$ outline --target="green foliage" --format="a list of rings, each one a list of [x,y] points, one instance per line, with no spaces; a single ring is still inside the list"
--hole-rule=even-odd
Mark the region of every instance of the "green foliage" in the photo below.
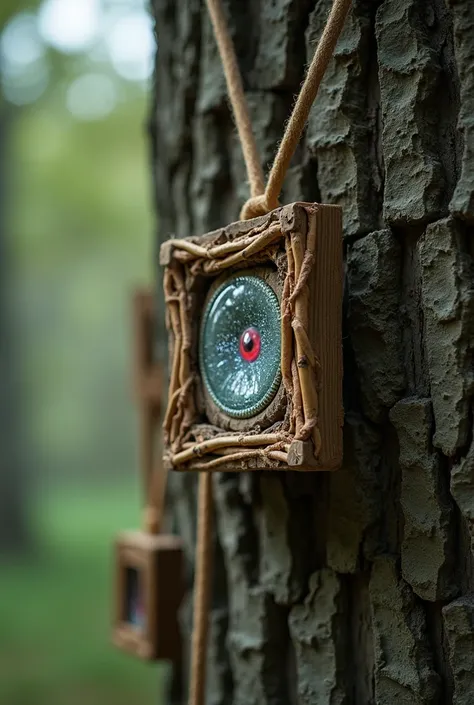
[[[151,279],[151,240],[153,224],[144,126],[146,103],[143,91],[131,85],[127,97],[107,119],[84,123],[73,118],[54,92],[38,107],[20,112],[13,128],[12,153],[16,156],[11,174],[10,224],[17,284],[17,303],[23,336],[24,394],[30,409],[31,432],[39,469],[51,474],[91,476],[130,473],[135,464],[133,449],[134,412],[129,393],[130,346],[129,297],[133,286]]]
[[[157,668],[116,651],[110,642],[113,575],[112,564],[112,539],[117,529],[138,525],[138,493],[135,487],[122,484],[118,487],[102,486],[93,491],[75,488],[57,490],[40,503],[37,519],[39,536],[43,544],[43,555],[32,564],[0,566],[0,702],[10,705],[125,705],[132,703],[155,703],[158,686]]]
[[[48,48],[47,60],[51,73],[48,88],[36,102],[21,108],[10,107],[6,138],[6,231],[9,281],[16,328],[11,333],[21,384],[21,433],[29,475],[23,491],[45,487],[45,477],[66,488],[38,500],[36,543],[40,555],[29,565],[0,566],[0,702],[10,705],[126,705],[137,702],[156,702],[157,670],[116,652],[110,642],[112,583],[111,549],[114,531],[138,525],[139,491],[135,434],[136,412],[130,395],[130,296],[133,286],[151,281],[153,220],[145,122],[148,105],[143,86],[120,79],[106,62],[85,55],[65,56]],[[96,71],[111,77],[117,92],[117,107],[103,119],[81,121],[68,110],[67,91],[79,76]],[[35,8],[35,3],[2,3],[0,27],[13,12]]]
[[[146,255],[144,234],[150,229],[151,188],[147,170],[144,125],[145,103],[143,93],[132,92],[131,100],[126,100],[107,119],[89,122],[78,121],[60,105],[56,107],[56,96],[39,108],[25,111],[18,120],[15,138],[17,194],[19,202],[28,202],[28,208],[23,208],[16,212],[16,222],[21,235],[17,243],[25,261],[29,260],[36,267],[43,262],[48,266],[56,266],[65,257],[76,257],[91,252],[91,247],[109,243],[111,249],[125,247],[142,255]]]
[[[40,0],[3,0],[0,4],[0,30],[4,27],[7,22],[11,19],[11,17],[19,12],[27,10],[32,11],[36,10],[40,4]]]

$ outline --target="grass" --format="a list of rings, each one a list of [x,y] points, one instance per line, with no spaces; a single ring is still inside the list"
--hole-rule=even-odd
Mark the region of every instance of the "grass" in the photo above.
[[[149,705],[158,705],[161,668],[143,663],[116,650],[110,642],[112,600],[113,596],[112,543],[114,534],[121,529],[138,526],[138,493],[133,487],[123,486],[119,487],[99,487],[87,490],[71,488],[52,492],[38,503],[37,532],[40,549],[36,558],[24,563],[0,564],[0,704],[5,705]]]

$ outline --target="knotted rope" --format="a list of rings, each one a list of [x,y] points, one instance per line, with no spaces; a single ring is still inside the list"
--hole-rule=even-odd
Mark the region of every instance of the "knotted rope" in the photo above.
[[[242,147],[250,188],[251,197],[243,206],[240,216],[243,220],[265,214],[278,206],[278,200],[288,168],[307,122],[311,108],[343,27],[352,0],[334,0],[328,19],[287,125],[265,187],[262,169],[250,121],[248,106],[242,86],[242,80],[233,44],[226,21],[221,0],[206,0],[223,66],[229,96],[239,137]]]
[[[263,173],[251,124],[240,71],[222,5],[222,0],[206,0],[225,75],[228,93],[245,161],[251,196],[241,210],[240,218],[244,220],[268,213],[279,205],[278,200],[289,165],[302,135],[313,103],[343,27],[352,0],[334,0],[328,19],[287,125],[265,187]],[[206,668],[208,617],[210,598],[210,579],[212,540],[212,480],[210,472],[202,472],[199,479],[198,532],[195,589],[193,646],[189,700],[189,705],[204,705]]]

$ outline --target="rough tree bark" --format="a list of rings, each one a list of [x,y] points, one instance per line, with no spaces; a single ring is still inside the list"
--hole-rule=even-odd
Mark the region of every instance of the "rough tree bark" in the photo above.
[[[474,4],[469,0],[355,0],[287,181],[281,201],[312,200],[343,205],[347,268],[344,323],[345,452],[343,469],[330,475],[215,475],[216,558],[208,682],[208,705],[441,705],[474,703],[474,580],[472,554],[474,535],[474,445],[472,433],[474,293],[472,236],[474,221]],[[242,157],[226,98],[225,83],[205,7],[199,0],[154,0],[158,45],[152,133],[160,241],[170,235],[201,234],[235,219],[248,193]],[[269,166],[331,0],[228,0],[227,9],[264,165]],[[195,477],[174,475],[171,488],[177,524],[186,542],[191,573],[195,532]],[[191,604],[183,610],[183,629],[191,630]]]

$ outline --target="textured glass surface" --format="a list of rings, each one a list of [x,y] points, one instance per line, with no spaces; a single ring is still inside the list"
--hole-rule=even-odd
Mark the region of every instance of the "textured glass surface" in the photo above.
[[[140,585],[139,572],[134,568],[127,568],[126,573],[126,582],[127,610],[126,619],[129,624],[137,628],[142,628],[144,625],[144,615]]]
[[[272,288],[260,277],[250,275],[235,277],[222,284],[216,291],[206,307],[201,327],[200,350],[200,364],[203,380],[214,402],[231,417],[248,418],[262,411],[269,403],[277,391],[281,380],[280,365],[281,335],[279,302]]]

